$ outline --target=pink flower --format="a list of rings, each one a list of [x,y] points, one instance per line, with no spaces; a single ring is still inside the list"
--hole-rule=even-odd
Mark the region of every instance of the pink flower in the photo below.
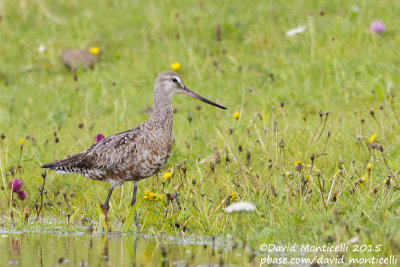
[[[26,195],[25,191],[21,190],[18,192],[18,196],[22,201],[26,199]]]
[[[379,34],[385,31],[386,27],[384,23],[381,21],[375,21],[371,23],[370,27],[370,31],[374,32],[375,33]]]
[[[18,193],[22,187],[23,186],[23,182],[18,179],[14,179],[16,180],[11,181],[9,184],[10,189],[15,193]]]
[[[96,142],[97,143],[101,141],[101,140],[105,138],[105,136],[101,134],[97,134],[94,139]]]
[[[21,190],[22,186],[23,186],[23,182],[22,181],[18,179],[13,179],[9,184],[9,186],[13,193],[17,193],[20,200],[22,200],[22,201],[26,199],[26,195],[25,191]]]

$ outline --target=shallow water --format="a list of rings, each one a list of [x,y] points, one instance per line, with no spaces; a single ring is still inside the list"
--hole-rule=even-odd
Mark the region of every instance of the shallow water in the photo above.
[[[232,249],[232,244],[221,239],[214,239],[210,237],[157,237],[115,234],[105,234],[82,232],[77,233],[59,232],[0,232],[0,249],[1,253],[0,266],[129,266],[237,266],[259,266],[259,260],[240,249]]]

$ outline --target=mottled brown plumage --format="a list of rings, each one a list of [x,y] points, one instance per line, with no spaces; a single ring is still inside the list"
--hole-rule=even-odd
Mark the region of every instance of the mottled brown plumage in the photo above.
[[[43,165],[42,168],[49,168],[61,173],[76,173],[91,179],[102,181],[106,181],[110,183],[110,190],[103,208],[106,212],[109,207],[109,200],[114,188],[126,181],[134,181],[135,183],[131,206],[135,204],[136,200],[137,182],[140,180],[151,176],[158,172],[167,161],[171,151],[173,142],[173,134],[172,129],[173,125],[172,96],[178,93],[183,93],[200,100],[223,109],[225,108],[198,95],[188,89],[182,82],[180,78],[176,73],[170,72],[162,72],[157,78],[155,82],[153,102],[153,114],[151,118],[132,129],[107,137],[83,152],[73,155],[63,160],[57,161]],[[137,216],[135,212],[136,222],[139,228]]]

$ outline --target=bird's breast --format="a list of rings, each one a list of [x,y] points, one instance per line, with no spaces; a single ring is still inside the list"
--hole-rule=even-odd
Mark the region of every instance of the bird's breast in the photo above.
[[[173,137],[157,137],[156,138],[152,138],[143,143],[139,147],[138,152],[133,160],[135,162],[134,167],[132,171],[133,176],[140,178],[148,177],[153,175],[159,171],[167,161],[170,155],[172,149]]]

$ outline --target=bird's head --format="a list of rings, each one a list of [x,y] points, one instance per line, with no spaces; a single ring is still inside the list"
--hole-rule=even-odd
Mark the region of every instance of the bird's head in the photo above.
[[[155,86],[155,93],[160,93],[168,96],[172,98],[173,95],[180,93],[182,93],[204,102],[213,105],[222,109],[226,109],[226,107],[222,106],[203,97],[197,94],[190,90],[183,84],[182,80],[179,75],[173,72],[167,71],[160,73],[156,79]]]

